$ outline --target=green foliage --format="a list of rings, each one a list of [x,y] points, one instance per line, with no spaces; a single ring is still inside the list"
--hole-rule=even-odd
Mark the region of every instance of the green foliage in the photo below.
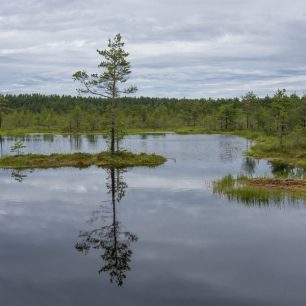
[[[120,88],[119,83],[125,83],[128,79],[128,77],[131,72],[131,68],[130,63],[126,60],[129,54],[123,49],[124,43],[120,34],[117,34],[113,39],[109,39],[108,46],[105,50],[97,50],[97,53],[103,58],[98,67],[103,69],[101,74],[97,73],[89,74],[85,71],[78,71],[73,74],[73,79],[81,83],[84,86],[77,91],[80,93],[91,94],[110,99],[116,98],[120,96],[120,94],[127,94],[135,92],[137,89],[134,85],[126,88]]]
[[[253,127],[255,122],[254,117],[255,112],[256,108],[256,104],[258,103],[258,99],[256,95],[252,92],[248,92],[245,96],[242,97],[243,108],[244,114],[245,112],[246,124],[246,128],[248,129]]]
[[[234,108],[233,105],[227,104],[223,104],[225,105],[220,106],[217,116],[220,122],[220,128],[223,129],[227,130],[232,129],[236,129],[236,124],[235,126],[237,115],[237,109]]]
[[[251,134],[258,133],[273,140],[273,147],[280,146],[284,149],[297,147],[305,149],[306,143],[306,97],[299,97],[295,95],[288,96],[285,91],[279,91],[272,97],[258,98],[252,93],[248,93],[241,99],[188,99],[150,98],[144,97],[134,98],[122,97],[115,100],[118,108],[116,121],[118,130],[117,136],[119,140],[127,131],[137,131],[141,130],[152,131],[178,131],[186,133],[199,132],[203,133],[209,130],[220,132],[244,131]],[[4,97],[10,106],[10,112],[6,113],[3,119],[3,129],[8,130],[14,129],[41,132],[96,132],[110,134],[110,128],[112,103],[111,99],[95,97],[47,96],[36,94],[32,95],[8,95]]]
[[[77,131],[80,131],[81,127],[81,125],[83,117],[82,111],[80,107],[80,106],[77,105],[73,110],[71,114],[70,122],[72,123],[72,127]]]
[[[275,126],[278,131],[279,137],[279,142],[282,147],[283,144],[283,139],[289,129],[289,123],[290,114],[289,107],[291,107],[291,102],[292,102],[286,94],[286,90],[285,89],[283,90],[278,90],[276,94],[274,96],[272,100],[272,108],[275,120]]]
[[[0,130],[2,127],[2,119],[3,113],[4,113],[8,112],[9,108],[9,101],[2,96],[0,96]]]

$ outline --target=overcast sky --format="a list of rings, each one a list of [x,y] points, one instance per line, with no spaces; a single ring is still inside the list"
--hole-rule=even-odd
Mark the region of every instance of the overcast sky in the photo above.
[[[139,87],[138,95],[164,97],[224,97],[241,96],[248,91],[252,91],[261,96],[272,93],[279,88],[287,88],[289,92],[303,94],[306,89],[306,0],[192,0],[184,1],[176,0],[1,0],[0,13],[0,93],[32,93],[77,94],[75,90],[77,85],[70,76],[78,69],[96,73],[99,60],[96,50],[106,47],[107,39],[120,32],[126,42],[126,48],[129,53],[132,66],[131,82]]]

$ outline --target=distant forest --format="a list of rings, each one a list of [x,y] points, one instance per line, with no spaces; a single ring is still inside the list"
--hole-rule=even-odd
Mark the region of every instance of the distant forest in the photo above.
[[[118,125],[123,129],[132,129],[173,130],[185,128],[199,128],[205,130],[252,130],[261,131],[268,135],[277,135],[282,143],[283,137],[288,136],[298,142],[305,142],[306,126],[306,96],[288,95],[285,90],[280,90],[272,97],[259,98],[250,91],[243,98],[223,99],[187,99],[139,97],[135,98],[125,97],[118,99]],[[109,125],[111,104],[110,100],[93,97],[86,97],[32,94],[23,94],[21,95],[7,95],[3,97],[8,101],[8,106],[2,120],[2,129],[31,129],[39,131],[93,132],[106,131]]]

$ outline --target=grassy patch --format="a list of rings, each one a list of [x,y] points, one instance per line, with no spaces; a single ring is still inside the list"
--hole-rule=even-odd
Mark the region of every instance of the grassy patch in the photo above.
[[[87,167],[92,165],[96,165],[102,167],[124,167],[145,166],[154,167],[163,164],[167,159],[159,155],[142,153],[138,154],[131,153],[131,152],[122,151],[112,155],[108,152],[103,152],[96,154],[83,153],[63,154],[52,154],[48,155],[36,154],[25,154],[5,157],[0,159],[0,168],[11,168],[15,169],[28,168],[45,168],[68,167]]]

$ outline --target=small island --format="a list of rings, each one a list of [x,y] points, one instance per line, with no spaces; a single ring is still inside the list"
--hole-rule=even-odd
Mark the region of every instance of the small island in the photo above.
[[[0,168],[24,169],[39,168],[77,167],[82,168],[94,165],[105,168],[116,167],[118,168],[127,167],[143,166],[152,167],[158,166],[166,162],[166,158],[160,155],[143,153],[136,154],[128,151],[119,151],[112,154],[108,151],[104,151],[96,154],[84,153],[60,154],[53,153],[49,155],[37,154],[22,154],[4,157],[0,159]]]

